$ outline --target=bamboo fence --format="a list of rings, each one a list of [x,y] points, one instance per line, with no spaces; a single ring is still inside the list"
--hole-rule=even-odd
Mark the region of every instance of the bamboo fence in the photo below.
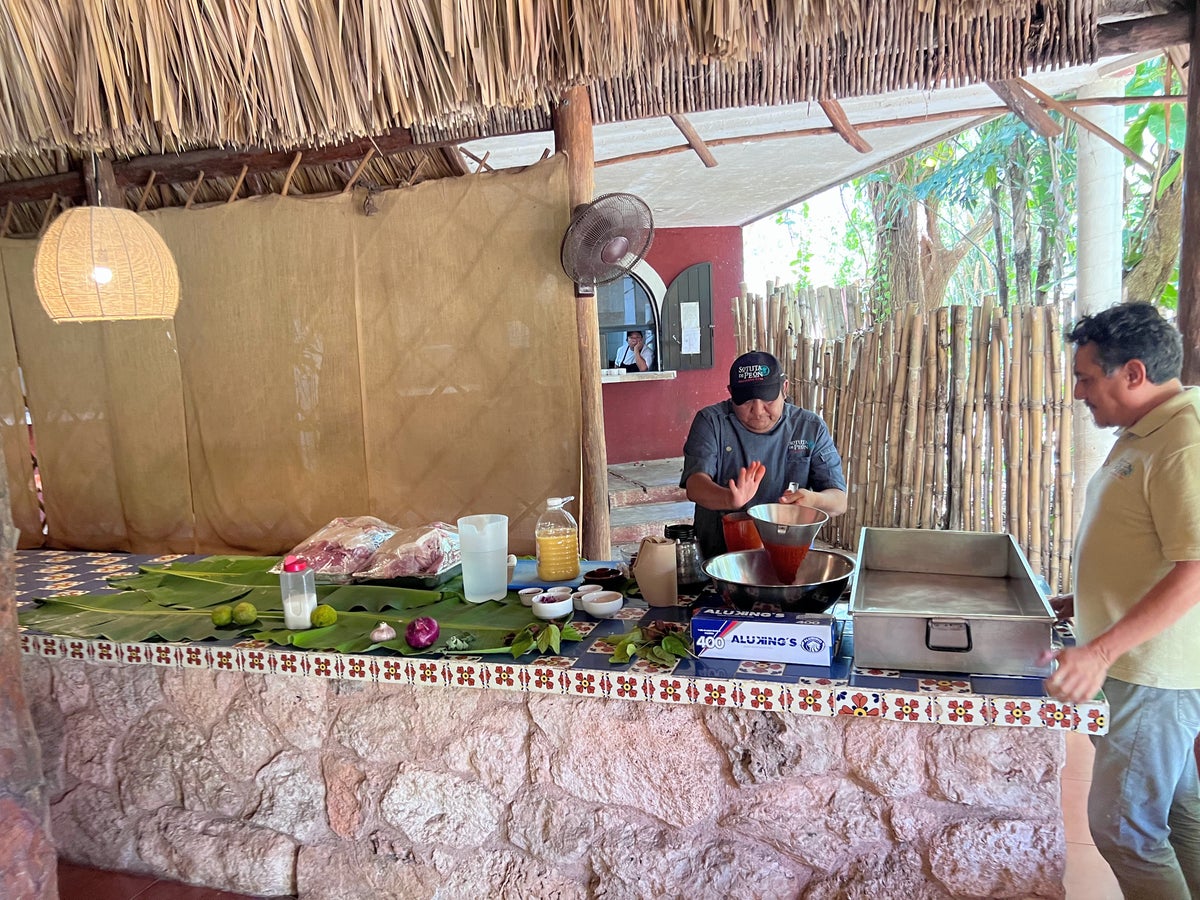
[[[814,303],[821,302],[822,291],[797,295],[789,287],[769,288],[767,297],[743,293],[733,300],[739,353],[756,348],[775,353],[788,373],[794,402],[822,414],[842,455],[849,496],[848,512],[830,523],[821,537],[836,546],[855,549],[862,526],[907,527],[1012,533],[1035,571],[1044,577],[1054,592],[1069,590],[1072,552],[1071,378],[1059,309],[1052,307],[1015,307],[1003,311],[989,298],[977,307],[955,306],[924,312],[911,308],[868,327],[843,329],[842,318],[824,326],[835,336],[813,336],[808,323]]]

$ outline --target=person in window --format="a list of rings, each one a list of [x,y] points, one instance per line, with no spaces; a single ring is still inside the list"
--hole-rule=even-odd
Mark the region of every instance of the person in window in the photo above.
[[[738,357],[730,367],[729,399],[702,409],[695,416],[683,449],[684,464],[680,483],[696,506],[693,520],[700,551],[707,558],[726,552],[721,516],[756,504],[778,502],[804,504],[838,516],[847,510],[847,494],[840,456],[824,421],[815,413],[792,404],[787,399],[788,382],[777,359],[769,353],[754,350]],[[799,486],[797,490],[787,490],[792,482]]]
[[[618,353],[614,362],[616,367],[624,367],[628,373],[648,371],[652,366],[654,358],[653,348],[646,344],[644,332],[640,330],[631,330],[626,332],[627,343]]]

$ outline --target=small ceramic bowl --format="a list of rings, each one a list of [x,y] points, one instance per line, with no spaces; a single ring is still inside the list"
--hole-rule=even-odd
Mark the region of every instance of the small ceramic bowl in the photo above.
[[[582,610],[583,606],[582,602],[583,598],[589,594],[602,591],[603,589],[600,585],[590,584],[583,584],[571,595],[576,610]]]
[[[611,591],[623,588],[627,579],[619,568],[601,568],[585,572],[585,580],[589,583],[598,585],[605,590]]]
[[[522,589],[518,591],[518,595],[523,605],[528,606],[533,606],[534,599],[542,593],[541,588],[532,587]]]
[[[567,615],[573,611],[573,602],[570,595],[562,596],[542,592],[533,602],[531,607],[535,616],[541,619],[548,620],[559,618]]]
[[[583,602],[583,610],[596,618],[608,618],[615,614],[622,608],[624,600],[622,593],[614,591],[599,591],[584,595]]]
[[[556,586],[554,587],[546,588],[542,589],[544,593],[552,594],[562,597],[569,597],[575,590],[569,586]]]

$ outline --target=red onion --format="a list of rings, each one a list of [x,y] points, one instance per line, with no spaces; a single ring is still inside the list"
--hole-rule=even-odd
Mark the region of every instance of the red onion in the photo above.
[[[414,649],[426,649],[435,643],[439,637],[440,629],[436,620],[431,617],[423,616],[414,619],[408,624],[405,634],[406,642]]]

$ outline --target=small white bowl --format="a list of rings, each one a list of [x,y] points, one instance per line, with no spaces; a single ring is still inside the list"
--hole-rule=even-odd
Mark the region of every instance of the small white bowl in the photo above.
[[[559,618],[567,615],[573,611],[573,602],[570,595],[563,596],[547,593],[542,593],[532,602],[532,611],[537,618],[548,620]]]
[[[602,585],[592,584],[582,584],[574,591],[579,594],[584,594],[603,590]]]
[[[532,587],[519,590],[518,595],[523,605],[528,606],[532,606],[534,599],[542,593],[540,588]]]
[[[569,586],[557,586],[543,589],[543,592],[563,597],[568,597],[575,591]]]
[[[585,595],[582,602],[584,611],[597,618],[608,618],[616,614],[623,606],[624,598],[621,593],[614,591],[598,591]]]

